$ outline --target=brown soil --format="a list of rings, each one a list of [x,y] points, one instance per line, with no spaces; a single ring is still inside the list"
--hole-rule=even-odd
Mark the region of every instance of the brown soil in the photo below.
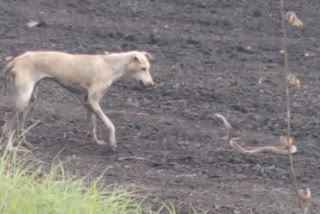
[[[243,140],[249,146],[275,144],[279,136],[286,133],[285,93],[283,83],[283,60],[281,54],[281,31],[279,1],[215,0],[153,0],[137,1],[59,0],[55,1],[37,0],[28,1],[2,0],[0,4],[0,46],[2,58],[29,50],[58,50],[76,53],[93,53],[99,50],[113,52],[136,49],[149,51],[156,57],[151,71],[157,86],[144,91],[135,81],[124,78],[115,83],[107,93],[102,102],[103,109],[116,126],[119,148],[117,152],[111,152],[108,147],[93,144],[86,136],[87,124],[85,110],[67,91],[53,83],[45,81],[40,84],[40,94],[28,123],[41,120],[40,124],[28,135],[29,141],[40,149],[33,152],[35,156],[49,163],[60,151],[59,158],[64,161],[66,170],[73,174],[96,176],[107,170],[103,177],[106,184],[133,184],[146,189],[150,194],[149,202],[172,201],[178,206],[180,213],[189,213],[190,207],[196,207],[217,214],[241,213],[270,214],[285,214],[298,213],[296,200],[291,195],[291,184],[288,172],[289,164],[286,156],[269,154],[243,155],[231,149],[224,138],[226,132],[220,121],[214,117],[214,113],[221,113],[229,118]],[[318,0],[292,1],[285,8],[295,11],[306,25],[301,30],[288,27],[290,68],[301,79],[301,87],[292,90],[293,127],[292,132],[299,150],[294,156],[298,180],[302,187],[310,187],[313,193],[310,213],[317,214],[320,209],[320,198],[317,194],[320,190],[319,145],[320,131],[320,92],[319,81],[320,29]],[[2,124],[6,115],[11,109],[7,98],[1,98],[0,108]],[[42,20],[47,24],[29,29],[25,24],[30,20]],[[100,123],[99,136],[107,140],[107,133]],[[261,76],[265,80],[259,84]]]

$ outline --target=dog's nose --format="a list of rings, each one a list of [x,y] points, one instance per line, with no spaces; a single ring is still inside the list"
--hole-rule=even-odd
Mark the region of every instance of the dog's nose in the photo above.
[[[154,86],[154,82],[152,81],[153,82],[148,82],[146,85],[146,87],[150,87]]]
[[[146,82],[140,81],[140,84],[144,87],[150,87],[154,85],[154,84],[153,80],[152,82]]]

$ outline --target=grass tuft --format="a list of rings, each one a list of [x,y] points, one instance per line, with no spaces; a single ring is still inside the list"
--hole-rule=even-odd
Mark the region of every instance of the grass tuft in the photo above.
[[[42,176],[40,168],[35,167],[32,163],[26,161],[18,157],[18,153],[12,150],[12,140],[10,140],[1,155],[0,162],[0,213],[13,214],[21,213],[30,214],[44,213],[53,214],[57,213],[62,214],[79,214],[120,213],[142,213],[143,211],[140,203],[135,200],[132,193],[123,188],[119,187],[110,189],[100,188],[97,180],[89,184],[85,183],[83,179],[75,179],[67,178],[64,174],[62,164],[54,164],[48,174]]]
[[[0,213],[13,214],[21,213],[28,214],[100,214],[140,214],[144,213],[153,214],[158,214],[163,213],[174,214],[178,213],[172,203],[164,204],[155,211],[149,206],[145,206],[143,199],[139,198],[131,191],[122,187],[102,188],[99,182],[99,178],[88,184],[84,179],[80,179],[68,178],[65,174],[61,162],[52,164],[51,170],[44,175],[42,170],[33,163],[24,158],[19,149],[13,149],[14,136],[11,136],[2,151],[0,155]],[[199,213],[194,210],[189,213]]]

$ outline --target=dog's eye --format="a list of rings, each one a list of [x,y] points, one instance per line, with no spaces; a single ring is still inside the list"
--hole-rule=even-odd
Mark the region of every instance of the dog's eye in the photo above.
[[[146,68],[144,67],[140,69],[143,71],[146,71]]]

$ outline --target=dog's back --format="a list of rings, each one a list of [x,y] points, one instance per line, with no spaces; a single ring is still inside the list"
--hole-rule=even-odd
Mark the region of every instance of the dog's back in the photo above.
[[[92,81],[93,73],[96,72],[100,72],[99,68],[102,66],[106,67],[107,66],[104,61],[100,55],[69,54],[69,53],[50,51],[33,51],[31,52],[27,52],[19,56],[14,59],[15,62],[13,72],[17,74],[27,76],[31,78],[36,82],[45,77],[54,79],[58,81],[63,82],[67,84],[78,85],[82,87],[86,87]]]

